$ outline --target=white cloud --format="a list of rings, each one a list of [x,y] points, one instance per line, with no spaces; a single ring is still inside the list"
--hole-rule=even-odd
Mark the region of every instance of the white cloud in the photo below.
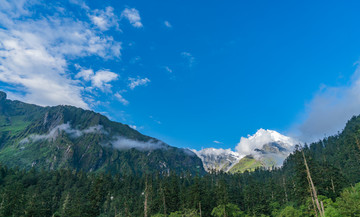
[[[137,126],[135,125],[130,125],[128,126],[136,130],[137,128]]]
[[[89,16],[91,20],[97,27],[103,31],[105,31],[112,27],[113,26],[119,27],[118,24],[118,17],[113,13],[114,9],[113,8],[109,6],[104,10],[99,10],[97,9],[93,10]]]
[[[115,96],[122,104],[126,106],[127,105],[129,104],[129,101],[124,98],[120,93],[116,93]]]
[[[172,28],[172,26],[169,21],[164,21],[164,25],[169,28]]]
[[[18,96],[16,97],[24,101],[41,105],[52,105],[65,104],[72,105],[84,108],[89,108],[82,95],[84,87],[80,86],[79,82],[71,78],[71,74],[68,71],[68,60],[91,56],[98,56],[105,59],[116,58],[120,56],[121,43],[116,41],[111,36],[106,36],[91,28],[90,24],[71,17],[60,17],[56,15],[46,16],[46,12],[42,17],[35,19],[26,16],[30,13],[26,8],[28,2],[22,1],[2,1],[0,5],[0,25],[4,26],[0,30],[0,81],[4,82],[10,85],[16,86],[18,90],[25,92],[25,96]]]
[[[89,11],[90,9],[87,5],[83,0],[69,0],[70,3],[80,6],[81,8],[86,10]]]
[[[91,81],[91,84],[93,88],[98,88],[103,91],[107,90],[111,90],[109,89],[113,86],[109,83],[111,82],[118,79],[119,75],[115,73],[108,70],[99,70],[96,72],[95,72],[91,69],[85,69],[81,68],[81,71],[74,77],[77,78],[81,78],[85,80],[86,81]]]
[[[277,167],[281,166],[286,157],[292,152],[297,144],[302,144],[298,140],[281,134],[272,130],[268,130],[260,129],[253,135],[248,135],[248,138],[242,137],[241,138],[235,149],[241,156],[251,155],[258,159],[265,159],[267,158],[274,162]],[[268,144],[268,147],[263,146]]]
[[[214,140],[213,143],[219,144],[223,144],[224,143],[216,140]]]
[[[100,70],[95,73],[95,74],[92,78],[92,84],[93,86],[98,88],[102,90],[107,89],[105,88],[109,88],[112,86],[108,83],[115,80],[119,77],[118,76],[116,73],[106,70]]]
[[[133,27],[139,28],[143,27],[143,24],[141,22],[141,18],[139,12],[139,11],[134,8],[126,8],[122,11],[121,16],[127,19]]]
[[[172,73],[174,71],[172,69],[167,66],[164,66],[164,68],[168,73]]]
[[[103,128],[103,126],[99,125],[94,126],[87,128],[83,130],[80,130],[72,128],[69,123],[65,123],[67,124],[62,124],[57,126],[52,129],[46,134],[39,135],[37,134],[33,134],[20,141],[20,144],[24,144],[32,142],[36,142],[45,140],[52,141],[56,139],[59,135],[62,131],[63,132],[67,133],[70,137],[75,138],[77,138],[85,134],[98,133],[103,134],[107,134],[107,133]]]
[[[128,85],[131,90],[133,90],[135,87],[140,86],[144,86],[146,85],[151,81],[147,78],[141,78],[137,77],[139,78],[129,78],[130,83],[128,84],[130,85]]]
[[[353,76],[350,85],[334,87],[324,86],[319,90],[311,101],[306,106],[304,114],[303,113],[304,118],[300,123],[296,123],[293,127],[293,133],[302,140],[308,142],[312,142],[337,133],[343,129],[347,121],[354,115],[359,115],[360,111],[360,68],[358,67]]]
[[[296,144],[299,144],[299,142],[292,138],[287,136],[285,136],[275,131],[271,130],[269,130],[259,129],[254,135],[248,135],[247,139],[246,137],[241,137],[240,141],[236,147],[235,149],[241,154],[246,155],[255,154],[254,150],[256,149],[260,149],[262,148],[264,144],[266,144],[274,142],[279,142],[284,143],[289,150],[293,148]]]
[[[155,141],[151,140],[146,142],[141,141],[133,140],[123,137],[119,136],[120,137],[116,137],[111,143],[110,146],[116,149],[123,150],[134,148],[141,151],[147,151],[151,150],[167,148],[168,146],[163,143],[164,142],[159,141]]]
[[[0,2],[0,8],[2,12],[0,12],[1,18],[4,14],[7,18],[5,19],[11,18],[15,18],[19,17],[23,15],[29,15],[32,13],[27,9],[24,6],[30,2],[26,0],[8,1],[10,0],[3,0],[1,1]]]
[[[194,65],[195,61],[195,59],[191,53],[187,52],[182,52],[181,55],[183,58],[187,60],[188,64],[188,65],[190,68]]]
[[[83,69],[74,77],[78,78],[82,78],[86,81],[90,81],[94,75],[94,71],[91,69]]]

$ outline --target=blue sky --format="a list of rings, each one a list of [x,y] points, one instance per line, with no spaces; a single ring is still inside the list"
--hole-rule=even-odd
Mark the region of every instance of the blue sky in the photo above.
[[[311,141],[340,131],[349,118],[360,113],[360,87],[357,62],[360,56],[360,38],[358,10],[360,3],[356,1],[341,2],[337,1],[206,1],[169,0],[159,1],[98,1],[66,0],[56,3],[37,0],[0,1],[0,89],[8,92],[9,98],[42,105],[70,104],[103,113],[113,120],[128,124],[145,134],[161,139],[171,145],[198,149],[205,147],[232,148],[239,142],[240,137],[255,133],[259,128],[272,129],[305,141]]]

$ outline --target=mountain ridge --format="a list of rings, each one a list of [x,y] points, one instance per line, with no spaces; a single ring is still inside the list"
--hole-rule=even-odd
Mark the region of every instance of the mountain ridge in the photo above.
[[[48,169],[69,168],[87,171],[105,171],[113,173],[135,173],[154,172],[167,173],[171,170],[178,172],[205,173],[201,161],[195,154],[191,154],[186,150],[170,146],[155,138],[144,135],[124,124],[112,121],[100,114],[92,111],[65,105],[44,107],[6,99],[6,93],[0,91],[0,161],[10,166],[17,166],[28,169],[34,167]]]
[[[247,137],[248,138],[242,137],[240,141],[236,147],[236,151],[232,151],[231,149],[226,149],[206,148],[198,151],[192,150],[202,159],[205,170],[209,172],[212,170],[228,172],[232,173],[243,172],[247,170],[253,170],[258,167],[270,168],[282,166],[283,162],[289,154],[293,151],[296,144],[300,142],[290,137],[281,134],[273,130],[265,130],[260,128],[256,133]]]

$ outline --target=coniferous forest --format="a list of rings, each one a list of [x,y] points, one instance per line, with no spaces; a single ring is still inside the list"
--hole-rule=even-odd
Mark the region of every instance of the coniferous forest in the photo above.
[[[25,170],[0,166],[0,216],[360,216],[360,116],[351,119],[347,124],[343,132],[303,147],[298,147],[285,161],[283,167],[265,169],[259,168],[252,172],[248,172],[233,175],[214,171],[204,175],[198,174],[169,172],[168,174],[111,174],[102,172],[88,173],[74,170],[64,169],[50,171],[46,170]]]

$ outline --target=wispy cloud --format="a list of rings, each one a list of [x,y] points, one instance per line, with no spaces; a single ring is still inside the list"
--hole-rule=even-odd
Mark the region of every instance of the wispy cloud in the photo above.
[[[118,29],[119,27],[118,20],[120,19],[114,14],[114,10],[113,8],[109,6],[104,10],[100,10],[96,9],[92,11],[89,15],[89,16],[91,20],[100,30],[105,31],[114,26]]]
[[[137,87],[140,86],[144,86],[146,85],[151,81],[147,78],[141,78],[137,77],[139,78],[129,78],[130,83],[128,84],[130,85],[128,85],[131,90],[132,90]]]
[[[164,68],[168,73],[172,73],[174,71],[172,69],[167,66],[164,66]]]
[[[128,126],[136,130],[138,127],[135,125],[130,125]]]
[[[137,57],[133,57],[129,62],[130,64],[134,64],[140,62],[141,61],[141,57],[139,56],[135,56]]]
[[[149,116],[150,120],[151,118],[155,123],[160,124],[161,124],[161,121],[158,120],[152,116]]]
[[[359,115],[360,111],[360,68],[358,67],[353,75],[349,85],[341,86],[327,86],[323,85],[310,102],[306,106],[305,110],[303,114],[303,119],[294,124],[292,131],[293,134],[302,140],[308,142],[312,142],[327,136],[333,135],[342,130],[349,119],[355,115]]]
[[[214,140],[213,143],[219,144],[223,144],[224,143],[216,140]]]
[[[163,149],[169,147],[160,141],[156,141],[152,140],[146,142],[142,141],[132,140],[124,137],[118,136],[111,141],[110,146],[116,149],[123,150],[134,148],[141,151],[147,151],[157,149]]]
[[[120,93],[116,93],[115,96],[118,100],[119,101],[124,105],[125,105],[125,106],[129,104],[129,101],[124,98]]]
[[[128,126],[136,130],[140,130],[144,128],[143,126],[130,125]]]
[[[172,26],[170,22],[168,21],[164,21],[164,25],[168,28],[172,28]]]
[[[122,11],[121,16],[127,19],[133,27],[139,28],[143,27],[143,23],[142,25],[141,20],[140,14],[138,10],[134,8],[126,8]]]
[[[102,134],[107,134],[107,133],[103,128],[103,126],[99,125],[93,126],[83,130],[80,130],[72,128],[69,123],[65,123],[67,124],[62,124],[57,126],[52,129],[46,134],[38,135],[40,134],[33,134],[20,141],[20,144],[24,144],[34,142],[42,141],[46,140],[50,141],[54,140],[58,137],[61,132],[64,132],[73,138],[77,138],[85,134],[97,133]]]
[[[187,52],[182,52],[181,55],[183,58],[187,60],[187,63],[190,68],[194,65],[195,61],[195,59],[191,53]]]

